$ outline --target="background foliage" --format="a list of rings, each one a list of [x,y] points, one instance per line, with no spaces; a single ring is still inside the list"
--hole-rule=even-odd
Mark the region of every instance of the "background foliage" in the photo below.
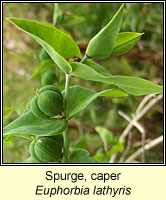
[[[30,78],[39,63],[39,52],[41,49],[37,43],[27,35],[10,24],[4,17],[18,17],[52,23],[53,7],[53,3],[3,3],[3,57],[4,62],[3,71],[3,107],[12,107],[11,113],[4,121],[4,126],[16,118],[24,111],[34,94],[33,88],[37,88],[41,87],[41,81],[42,74],[35,79]],[[162,85],[163,73],[163,3],[126,3],[125,10],[125,16],[122,25],[121,32],[126,31],[144,32],[144,34],[139,42],[132,50],[125,54],[120,56],[113,56],[98,62],[102,65],[111,73],[116,75],[129,75],[142,77]],[[83,111],[70,121],[70,136],[72,147],[79,148],[79,147],[87,149],[93,156],[100,152],[98,159],[103,163],[106,158],[102,158],[103,144],[99,136],[97,126],[106,127],[111,133],[115,141],[128,123],[118,115],[117,111],[121,110],[129,115],[135,111],[137,106],[143,97],[138,97],[131,96],[122,98],[99,98],[92,103]],[[119,7],[119,3],[59,3],[60,7],[66,15],[76,15],[81,16],[83,20],[79,23],[75,22],[70,23],[58,24],[57,26],[68,31],[74,39],[78,43],[82,53],[84,53],[89,40],[108,22]],[[161,101],[152,108],[140,122],[146,130],[147,138],[151,139],[155,138],[163,133],[163,106]],[[20,162],[28,157],[28,148],[30,141],[19,138],[13,138],[4,149],[4,158],[3,162],[7,163]],[[146,162],[151,163],[158,163],[163,162],[163,148],[162,144],[151,150],[146,152]],[[83,86],[99,91],[108,89],[108,85],[103,83],[97,83],[76,78],[72,78],[71,85],[77,84]],[[133,143],[140,141],[141,137],[137,130],[133,128]],[[60,84],[63,91],[64,83],[65,78],[63,73],[57,74],[60,78],[55,84]],[[134,147],[130,154],[138,148]],[[110,143],[108,149],[114,145]]]

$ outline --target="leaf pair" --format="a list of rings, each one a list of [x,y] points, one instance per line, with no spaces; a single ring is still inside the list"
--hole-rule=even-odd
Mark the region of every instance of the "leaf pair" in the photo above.
[[[130,94],[138,96],[139,95],[144,95],[154,93],[162,93],[162,87],[143,79],[137,77],[121,76],[112,76],[108,73],[101,67],[93,62],[78,63],[78,62],[69,63],[66,59],[75,56],[81,57],[80,51],[77,45],[72,38],[55,28],[38,22],[22,19],[13,18],[9,18],[8,20],[31,36],[45,49],[52,59],[62,71],[66,73],[70,73],[75,76],[88,80],[97,81],[109,84],[115,85]],[[126,52],[130,50],[135,44],[139,39],[142,34],[138,33],[129,33],[127,32],[118,34],[121,24],[123,16],[123,9],[124,5],[123,3],[118,11],[109,23],[89,42],[86,52],[88,56],[101,59],[107,57],[111,54],[121,54]]]
[[[24,137],[30,139],[34,136],[51,136],[56,135],[61,133],[65,130],[66,126],[66,122],[63,120],[54,120],[56,119],[49,120],[39,119],[34,116],[31,111],[28,111],[22,115],[4,128],[3,131],[4,137],[6,137],[10,135]],[[78,86],[73,86],[69,88],[69,94],[68,105],[67,110],[68,116],[67,120],[71,118],[77,114],[79,112],[84,109],[95,99],[100,96],[110,96],[115,97],[124,96],[128,95],[126,93],[118,89],[110,89],[102,91],[97,93],[96,91],[86,88]]]
[[[44,23],[40,23],[35,21],[28,20],[15,18],[8,18],[8,20],[22,30],[27,33],[32,37],[45,49],[52,59],[64,73],[69,73],[73,70],[69,63],[65,60],[74,57],[72,56],[77,56],[81,58],[81,54],[79,49],[77,45],[72,38],[67,35],[63,32],[55,28]],[[95,36],[91,39],[88,45],[86,52],[87,55],[93,58],[98,58],[100,59],[108,57],[111,53],[114,54],[119,54],[124,53],[131,49],[138,40],[142,34],[136,33],[122,33],[118,34],[121,24],[123,16],[123,9],[124,5],[123,3],[118,11],[109,23]],[[56,10],[54,18],[54,24],[61,18],[62,14],[56,3],[55,8]]]

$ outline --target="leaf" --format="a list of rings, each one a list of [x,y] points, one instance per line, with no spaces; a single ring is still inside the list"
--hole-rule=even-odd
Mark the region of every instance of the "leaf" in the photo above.
[[[31,35],[41,39],[43,41],[44,41],[50,46],[59,54],[63,57],[66,58],[71,58],[74,56],[82,57],[79,49],[75,41],[70,37],[56,28],[54,27],[48,26],[42,23],[35,21],[17,18],[8,18],[9,21],[25,32]]]
[[[86,53],[89,57],[99,59],[103,59],[109,56],[111,53],[113,49],[115,42],[117,38],[117,35],[119,32],[122,21],[123,15],[123,9],[124,5],[123,3],[117,12],[108,24],[93,37],[90,41],[87,48]]]
[[[87,149],[86,140],[84,137],[82,138],[78,141],[75,142],[73,146],[74,146],[74,149]]]
[[[3,120],[7,118],[13,111],[13,108],[9,107],[3,107]]]
[[[123,152],[124,150],[124,142],[120,143],[119,143],[113,146],[109,152],[107,153],[108,157],[110,157],[114,154],[118,152]]]
[[[94,156],[94,159],[98,161],[97,162],[101,163],[105,163],[106,161],[106,157],[105,150],[102,148],[101,148],[97,150]],[[107,162],[108,162],[108,161],[107,160]]]
[[[100,96],[104,96],[117,97],[115,96],[122,97],[127,96],[127,94],[125,92],[118,89],[112,88],[114,89],[109,89],[99,92],[94,91],[94,90],[79,86],[71,86],[69,89],[69,93],[68,102],[67,111],[68,115],[67,119],[69,119],[79,112],[84,109],[95,99]]]
[[[94,69],[94,70],[100,74],[107,76],[110,75],[108,76],[112,75],[110,74],[106,71],[104,67],[95,62],[91,60],[86,60],[85,64]]]
[[[33,136],[51,136],[56,135],[61,133],[65,130],[66,126],[66,122],[63,120],[45,120],[39,119],[34,116],[31,111],[28,111],[22,115],[18,118],[12,122],[3,129],[3,132],[4,136],[12,135],[15,136],[19,136],[27,138],[31,138]]]
[[[101,139],[104,144],[112,144],[113,140],[114,141],[112,132],[106,128],[101,126],[96,126],[95,129],[96,131],[99,135]]]
[[[42,72],[46,69],[50,68],[55,66],[55,63],[50,59],[46,59],[48,60],[45,60],[39,64],[34,72],[31,77],[31,79],[35,78]]]
[[[86,19],[83,17],[74,15],[70,15],[68,16],[64,16],[64,17],[61,23],[63,25],[69,26],[73,25],[78,24],[84,21]]]
[[[63,18],[63,14],[61,9],[60,8],[58,3],[54,3],[54,7],[53,20],[53,24],[55,25],[61,22]]]
[[[89,152],[87,150],[83,149],[77,149],[79,150],[74,150],[71,154],[69,158],[68,163],[97,163],[97,161],[92,157],[91,156]]]
[[[70,58],[74,56],[82,57],[79,49],[77,45],[73,40],[73,39],[64,33],[57,29],[47,25],[34,21],[16,18],[8,18],[9,21],[28,34],[38,42],[45,50],[62,71],[66,73],[71,73],[72,69],[70,65],[66,60],[65,58]]]
[[[107,76],[103,74],[98,73],[95,69],[90,67],[85,64],[77,62],[72,62],[71,65],[73,70],[71,74],[74,76],[85,79],[85,80],[89,80],[101,82],[114,85],[120,88],[129,94],[136,96],[151,94],[156,93],[162,93],[163,91],[163,87],[142,78],[130,76],[126,76],[116,75],[117,76],[110,75],[108,74]]]
[[[133,47],[143,34],[143,33],[126,32],[125,32],[123,33],[119,33],[116,41],[112,52],[111,55],[118,55],[123,54],[127,52],[132,48],[133,48]]]

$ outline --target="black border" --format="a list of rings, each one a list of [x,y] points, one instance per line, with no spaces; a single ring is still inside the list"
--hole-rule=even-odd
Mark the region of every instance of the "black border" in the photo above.
[[[1,44],[3,44],[3,3],[57,3],[106,3],[163,3],[163,70],[164,74],[163,79],[163,104],[164,114],[163,131],[164,129],[163,138],[163,163],[140,163],[136,164],[130,163],[121,163],[123,164],[117,163],[108,163],[90,164],[84,163],[76,164],[78,163],[72,164],[63,163],[53,164],[32,164],[14,163],[3,163],[3,137],[3,112],[2,114],[3,106],[3,45],[1,45],[1,93],[1,125],[2,123],[1,130],[1,149],[0,166],[12,166],[10,167],[17,166],[65,166],[166,166],[165,159],[165,1],[20,1],[1,1],[1,14],[2,12],[1,19]]]

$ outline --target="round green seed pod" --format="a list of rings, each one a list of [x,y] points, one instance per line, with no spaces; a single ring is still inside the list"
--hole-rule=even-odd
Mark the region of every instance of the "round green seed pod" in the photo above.
[[[39,57],[40,61],[43,61],[47,59],[50,59],[50,57],[44,49],[42,49],[39,54]]]
[[[53,91],[57,93],[63,98],[63,97],[60,90],[55,86],[51,85],[45,85],[47,86],[43,86],[43,87],[39,89],[39,93],[41,93],[47,90],[49,90]]]
[[[62,110],[63,106],[63,100],[59,94],[53,91],[47,90],[43,92],[38,96],[37,103],[38,105],[40,110],[45,114],[51,117],[51,116],[55,116],[59,114]]]
[[[36,142],[37,141],[33,140],[29,147],[29,152],[32,158],[37,161],[42,163],[42,162],[36,155],[34,149]]]
[[[62,153],[63,143],[63,139],[62,135],[55,135],[57,136],[41,137],[36,140],[37,141],[32,142],[32,147],[31,145],[30,151],[31,157],[35,159],[36,160],[46,163],[55,162],[61,157]]]
[[[49,117],[49,116],[43,113],[39,108],[37,102],[38,96],[36,96],[38,95],[34,96],[30,104],[30,107],[32,112],[35,117],[42,119],[48,119]]]
[[[56,80],[56,75],[53,71],[49,71],[45,73],[42,78],[41,81],[42,86],[49,85],[53,85]]]
[[[39,90],[38,91],[38,95],[34,96],[32,100],[31,99],[30,107],[33,114],[35,116],[40,119],[49,119],[49,118],[57,115],[62,111],[63,107],[63,97],[59,89],[56,87],[52,85],[48,85],[43,87]]]

